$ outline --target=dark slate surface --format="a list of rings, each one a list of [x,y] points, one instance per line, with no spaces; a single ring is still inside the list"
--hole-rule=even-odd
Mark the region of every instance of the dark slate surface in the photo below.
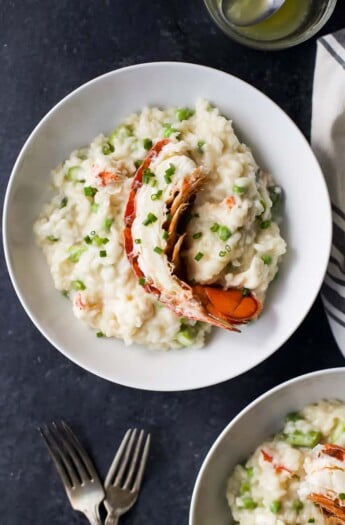
[[[276,354],[252,371],[227,383],[199,391],[166,394],[137,391],[108,383],[78,368],[52,348],[32,325],[16,298],[1,256],[0,304],[1,308],[0,423],[0,525],[16,525],[23,522],[43,525],[84,523],[83,518],[71,511],[52,465],[36,432],[36,425],[62,416],[72,424],[91,450],[102,474],[106,471],[116,445],[128,425],[140,425],[153,431],[153,446],[147,478],[141,501],[130,514],[123,519],[124,524],[187,524],[190,499],[195,478],[206,452],[220,431],[235,414],[259,394],[293,376],[321,368],[344,365],[344,361],[333,340],[319,299],[296,333]],[[61,0],[54,2],[39,0],[0,0],[0,7],[0,183],[3,196],[12,165],[27,135],[46,112],[67,93],[91,78],[116,68],[145,61],[180,60],[204,64],[227,71],[253,84],[275,100],[297,123],[308,138],[309,132],[312,80],[315,55],[315,40],[288,51],[270,53],[246,49],[228,40],[211,22],[200,0],[154,0],[150,2],[115,0]],[[341,2],[323,34],[345,26],[345,9]]]

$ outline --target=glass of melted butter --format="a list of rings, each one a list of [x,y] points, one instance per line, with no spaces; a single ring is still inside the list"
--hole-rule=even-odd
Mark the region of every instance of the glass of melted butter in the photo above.
[[[226,17],[227,4],[226,0],[204,0],[205,4],[211,15],[220,28],[229,36],[235,40],[245,45],[260,49],[282,49],[296,45],[308,39],[317,33],[330,17],[334,10],[337,0],[286,0],[282,7],[271,17],[261,22],[251,26],[237,26],[231,23]],[[243,5],[241,5],[241,11],[244,18],[248,15],[253,8],[253,2],[260,3],[261,0],[243,0]]]

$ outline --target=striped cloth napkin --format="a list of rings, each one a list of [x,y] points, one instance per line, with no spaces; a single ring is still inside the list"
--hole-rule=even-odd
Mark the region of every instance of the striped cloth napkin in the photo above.
[[[313,94],[312,124],[311,137],[312,147],[320,163],[327,182],[332,204],[333,220],[333,237],[331,255],[326,275],[322,289],[322,298],[330,325],[337,343],[343,354],[345,355],[345,29],[330,35],[318,39]]]

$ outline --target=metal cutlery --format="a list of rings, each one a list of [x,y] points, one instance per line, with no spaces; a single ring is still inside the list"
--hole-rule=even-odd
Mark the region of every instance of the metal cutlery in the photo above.
[[[136,429],[129,429],[125,434],[106,477],[105,484],[106,497],[104,504],[108,513],[105,523],[105,525],[118,525],[119,517],[131,509],[137,500],[141,485],[150,446],[150,434],[147,434],[145,441],[144,438],[145,433],[143,429],[138,433]]]
[[[63,420],[61,422],[41,427],[39,430],[46,444],[64,486],[67,495],[73,509],[83,513],[88,519],[91,525],[102,525],[99,513],[99,507],[105,496],[104,490],[95,468],[92,463],[83,447],[70,428]]]

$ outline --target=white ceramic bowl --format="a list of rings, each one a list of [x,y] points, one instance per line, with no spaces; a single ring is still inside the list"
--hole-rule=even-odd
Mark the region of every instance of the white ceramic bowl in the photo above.
[[[322,174],[308,143],[290,119],[267,97],[243,81],[224,73],[202,66],[180,63],[151,63],[121,69],[97,78],[73,92],[52,109],[34,130],[21,151],[13,170],[5,199],[3,232],[6,258],[10,274],[20,301],[33,322],[46,338],[65,355],[89,371],[115,382],[134,387],[155,390],[181,390],[207,386],[233,377],[255,366],[281,346],[296,329],[310,308],[319,290],[328,261],[331,239],[331,215],[328,195]],[[161,353],[136,346],[126,349],[120,340],[97,339],[85,325],[75,319],[65,298],[55,291],[45,259],[35,244],[32,227],[42,205],[49,197],[50,170],[67,157],[72,150],[88,143],[100,132],[109,132],[128,114],[146,105],[191,106],[199,95],[218,105],[224,114],[233,119],[236,131],[252,148],[260,164],[273,173],[277,182],[284,188],[286,199],[283,233],[289,246],[279,278],[270,289],[265,310],[260,320],[245,328],[241,335],[218,330],[203,350],[188,349]]]
[[[251,454],[266,438],[282,429],[286,414],[299,410],[309,403],[317,402],[323,399],[341,399],[345,401],[345,368],[323,370],[304,375],[286,382],[274,388],[261,396],[236,416],[224,430],[211,448],[204,461],[196,481],[191,504],[189,525],[229,525],[233,523],[225,495],[227,480],[235,465],[246,460]]]

